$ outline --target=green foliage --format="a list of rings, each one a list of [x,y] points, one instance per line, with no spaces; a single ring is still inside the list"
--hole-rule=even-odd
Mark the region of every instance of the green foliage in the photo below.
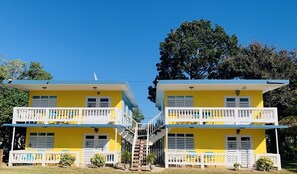
[[[121,154],[121,160],[123,161],[120,161],[126,164],[129,164],[131,161],[132,157],[132,153],[127,151],[123,151]]]
[[[61,158],[59,164],[61,164],[63,166],[71,166],[74,162],[76,159],[77,158],[73,155],[69,153],[64,153]]]
[[[218,70],[219,63],[229,56],[236,55],[238,51],[238,44],[237,37],[234,35],[230,36],[225,32],[223,28],[218,25],[212,25],[210,21],[204,20],[194,21],[190,22],[185,22],[177,29],[170,32],[167,36],[164,41],[160,43],[160,63],[156,64],[158,73],[154,81],[154,86],[149,86],[149,94],[148,99],[155,103],[156,84],[159,79],[201,79],[214,78]]]
[[[106,156],[104,154],[96,153],[90,160],[92,166],[97,167],[103,167],[106,163]]]
[[[144,118],[144,116],[139,108],[133,108],[132,113],[133,111],[133,118],[136,122],[140,123]]]
[[[12,131],[11,127],[1,127],[2,123],[11,123],[12,117],[13,107],[22,107],[28,105],[28,93],[23,91],[18,90],[16,89],[1,85],[0,87],[0,148],[3,148],[5,153],[4,160],[6,160],[8,156],[8,151],[10,148]],[[0,82],[5,79],[20,80],[26,79],[43,80],[50,80],[52,77],[48,72],[44,71],[42,66],[36,62],[31,62],[29,69],[26,64],[26,63],[20,60],[7,60],[0,56]],[[23,145],[24,140],[25,130],[26,129],[18,128],[16,130],[16,136],[14,145],[14,149],[22,149],[24,144]]]
[[[239,170],[241,165],[239,164],[241,163],[234,163],[234,165],[233,166],[235,171],[238,171]]]
[[[273,162],[270,158],[266,157],[262,157],[258,159],[256,163],[257,169],[263,171],[270,171],[270,170],[273,166]]]
[[[154,164],[157,157],[155,153],[151,153],[147,155],[146,159],[149,165],[150,163],[150,165]]]

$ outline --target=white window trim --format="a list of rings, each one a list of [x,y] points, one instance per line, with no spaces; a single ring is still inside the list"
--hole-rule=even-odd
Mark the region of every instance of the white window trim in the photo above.
[[[94,136],[94,142],[95,140],[94,144],[95,142],[94,146],[96,147],[96,143],[98,140],[98,136],[107,136],[107,146],[106,150],[103,151],[99,149],[95,148],[92,149],[95,149],[102,152],[109,152],[109,150],[110,138],[108,134],[84,134],[83,144],[82,148],[83,146],[83,149],[86,149],[85,145],[86,137],[87,136]],[[87,148],[90,149],[91,149],[91,148]]]
[[[225,96],[224,99],[224,107],[227,107],[227,98],[235,98],[236,106],[237,107],[241,106],[240,105],[240,98],[248,98],[249,102],[249,107],[251,107],[251,97],[249,96]]]
[[[100,98],[108,98],[109,102],[108,104],[108,108],[111,107],[111,97],[107,96],[99,96],[101,97],[95,96],[87,96],[85,100],[85,106],[88,107],[88,98],[96,98],[96,108],[100,108],[99,104],[100,104]],[[99,103],[97,102],[98,99]]]

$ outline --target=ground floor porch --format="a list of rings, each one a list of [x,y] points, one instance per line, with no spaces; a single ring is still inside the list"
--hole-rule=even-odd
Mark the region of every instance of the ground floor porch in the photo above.
[[[209,166],[223,166],[231,169],[235,163],[239,163],[244,168],[252,168],[256,167],[256,161],[262,157],[268,157],[273,161],[273,165],[279,170],[281,169],[281,159],[278,151],[275,153],[267,153],[266,138],[265,129],[241,129],[219,128],[208,129],[198,128],[166,128],[166,131],[164,139],[165,144],[164,149],[165,159],[164,157],[165,167],[166,168],[173,166],[198,166],[202,168]]]

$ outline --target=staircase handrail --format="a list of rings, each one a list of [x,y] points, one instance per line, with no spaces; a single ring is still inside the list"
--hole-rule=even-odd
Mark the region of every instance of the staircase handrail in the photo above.
[[[121,125],[123,126],[132,133],[135,134],[135,131],[139,130],[136,127],[138,124],[139,123],[126,113],[122,112],[122,116],[120,122]],[[132,129],[134,128],[135,130]]]
[[[154,132],[158,130],[165,125],[165,124],[164,120],[162,116],[163,116],[163,112],[159,112],[158,114],[148,121],[148,129],[147,127],[148,131],[147,129],[149,135],[153,134]]]
[[[134,152],[136,141],[138,138],[138,124],[136,124],[135,129],[133,141],[132,148],[132,153],[131,166],[133,165]]]

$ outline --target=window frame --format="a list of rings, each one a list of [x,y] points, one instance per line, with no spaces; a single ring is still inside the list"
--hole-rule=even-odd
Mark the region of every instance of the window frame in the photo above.
[[[86,102],[85,100],[86,107],[91,108],[93,107],[88,107],[89,102],[88,99],[92,98],[96,98],[96,101],[95,106],[97,106],[92,108],[110,108],[111,106],[111,97],[107,96],[99,96],[101,97],[95,96],[87,96],[86,98]],[[101,103],[101,99],[108,99],[108,107],[100,107]]]
[[[32,95],[31,100],[32,98],[31,106],[33,107],[42,107],[40,108],[45,107],[49,108],[52,107],[56,107],[57,105],[57,98],[59,97],[52,95],[54,96],[38,95]],[[47,101],[47,106],[41,106],[42,101],[46,101],[45,100]],[[55,101],[55,104],[54,105],[50,105],[51,100],[52,101]],[[39,105],[35,106],[35,103],[34,105],[35,101],[39,103],[37,104]],[[44,98],[47,97],[47,99]],[[39,98],[36,98],[37,97]]]
[[[174,95],[168,95],[167,98],[167,107],[194,107],[194,96],[189,95],[177,96],[179,95],[172,96]],[[183,97],[183,106],[177,106],[177,99],[180,98]],[[189,97],[191,98],[191,106],[186,106],[186,98]],[[170,103],[169,101],[170,99],[168,98],[174,98],[174,106],[170,106],[169,103]]]
[[[195,141],[194,134],[190,133],[169,133],[168,136],[168,150],[171,151],[175,152],[184,151],[194,151],[195,149]],[[185,148],[181,149],[177,148],[178,146],[178,139],[183,139],[183,147]],[[174,140],[174,148],[169,148],[170,144],[169,146],[169,139],[170,139],[173,138]],[[193,145],[192,143],[193,148],[186,148],[190,146],[186,143],[188,142],[187,139],[192,139]],[[170,136],[170,135],[174,135],[175,136]],[[189,136],[186,135],[191,135]],[[181,136],[182,135],[184,136]]]
[[[28,147],[28,148],[33,149],[54,149],[55,145],[55,133],[53,132],[30,132],[29,136]],[[45,142],[43,142],[45,145],[45,147],[37,147],[42,143],[39,143],[39,142],[41,138],[45,138]],[[36,137],[36,147],[31,147],[33,146],[31,141],[33,137]],[[53,139],[52,146],[53,147],[47,147],[48,145],[48,139],[51,138]],[[44,135],[38,135],[40,134],[46,134]],[[32,134],[37,134],[35,135],[30,135]],[[51,134],[53,135],[48,135]]]

